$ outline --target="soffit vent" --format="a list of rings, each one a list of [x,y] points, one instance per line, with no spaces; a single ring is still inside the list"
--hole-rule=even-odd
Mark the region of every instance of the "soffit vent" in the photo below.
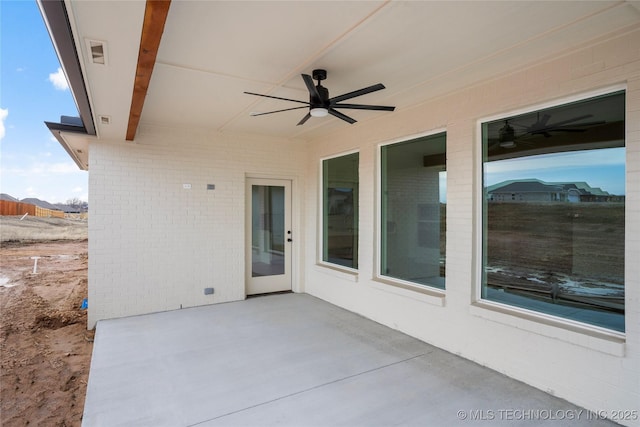
[[[86,43],[90,59],[93,64],[103,65],[107,65],[107,47],[106,42],[97,40],[86,39]]]

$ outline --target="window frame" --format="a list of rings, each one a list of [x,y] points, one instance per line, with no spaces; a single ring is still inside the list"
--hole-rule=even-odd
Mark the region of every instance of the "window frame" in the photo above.
[[[324,241],[325,243],[324,229],[324,161],[339,158],[354,154],[358,154],[358,199],[355,204],[359,206],[361,169],[360,166],[360,149],[353,149],[330,155],[319,158],[318,177],[319,188],[318,195],[318,231],[316,265],[338,271],[343,272],[355,277],[359,274],[359,269],[329,262],[324,260]],[[358,208],[358,216],[357,221],[358,233],[356,243],[358,248],[357,255],[359,258],[360,250],[360,211]],[[360,265],[359,259],[357,264]]]
[[[372,279],[376,282],[396,288],[394,292],[404,295],[406,290],[421,294],[424,301],[434,305],[444,307],[445,303],[447,275],[445,269],[445,285],[444,289],[425,284],[421,284],[381,274],[383,252],[382,243],[383,234],[382,223],[383,214],[382,211],[383,197],[382,190],[383,186],[382,155],[382,148],[388,146],[426,137],[443,134],[448,137],[447,127],[441,127],[422,132],[397,138],[376,144],[376,163],[375,168],[376,172],[375,185],[375,213],[374,211],[375,225],[374,235],[375,243],[375,249]],[[448,251],[448,242],[445,242],[445,255]],[[448,139],[445,148],[445,156],[448,148]],[[384,287],[388,290],[388,286]]]
[[[476,132],[474,148],[475,179],[473,199],[474,223],[475,232],[473,233],[474,263],[471,301],[472,311],[476,316],[511,325],[513,317],[525,320],[521,327],[544,335],[556,337],[559,333],[553,330],[562,329],[606,340],[614,344],[623,344],[626,340],[626,333],[530,309],[519,307],[482,298],[482,289],[484,273],[484,251],[483,226],[484,207],[483,168],[484,164],[483,153],[483,140],[482,129],[483,123],[501,120],[511,117],[587,100],[594,97],[610,95],[622,91],[628,94],[627,84],[615,84],[595,90],[582,92],[527,106],[522,108],[506,111],[477,119],[475,128]],[[628,171],[625,171],[625,184],[628,188]],[[625,247],[625,264],[628,259],[628,248]],[[625,111],[627,111],[628,102],[625,97]],[[627,121],[625,116],[625,134],[627,127]],[[620,349],[613,349],[611,353],[615,353]],[[625,291],[628,284],[625,279]],[[626,237],[629,229],[625,229]],[[625,310],[625,321],[627,316]],[[611,352],[602,348],[606,352]]]

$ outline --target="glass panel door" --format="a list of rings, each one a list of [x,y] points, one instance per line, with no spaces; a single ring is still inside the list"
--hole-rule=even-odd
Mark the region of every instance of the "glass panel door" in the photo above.
[[[247,185],[247,197],[248,201],[247,224],[248,237],[247,246],[247,294],[255,294],[291,290],[291,253],[290,246],[293,241],[289,218],[290,194],[290,181],[279,180],[249,179]]]

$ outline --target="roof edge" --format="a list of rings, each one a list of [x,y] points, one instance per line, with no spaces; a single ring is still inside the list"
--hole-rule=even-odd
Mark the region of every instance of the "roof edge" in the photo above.
[[[89,135],[96,135],[96,130],[88,94],[69,19],[66,6],[63,0],[36,0],[53,45],[65,74],[83,124],[84,132]],[[47,122],[49,129],[53,131]]]

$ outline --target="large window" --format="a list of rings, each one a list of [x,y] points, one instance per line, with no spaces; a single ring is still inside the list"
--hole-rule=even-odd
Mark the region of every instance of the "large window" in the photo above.
[[[624,332],[625,201],[625,95],[624,91],[482,123],[483,163],[483,258],[481,295],[483,299],[617,331]]]
[[[358,265],[358,187],[359,153],[354,153],[348,155],[324,160],[322,164],[323,196],[323,255],[322,260],[331,263],[356,269]]]
[[[445,287],[446,186],[446,133],[442,133],[399,143],[381,146],[381,242],[380,275],[442,289]]]

